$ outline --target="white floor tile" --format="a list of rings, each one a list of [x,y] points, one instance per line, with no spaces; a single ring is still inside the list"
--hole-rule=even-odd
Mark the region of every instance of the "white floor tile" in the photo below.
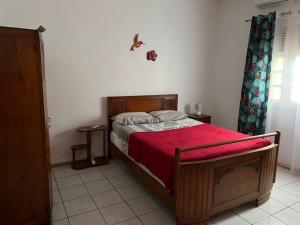
[[[300,186],[300,180],[295,182],[293,183]]]
[[[123,170],[127,173],[130,173],[130,171],[128,167],[125,163],[120,160],[115,163]]]
[[[159,197],[151,192],[149,196],[158,204],[159,204],[160,208],[164,209],[168,209],[167,205],[163,202],[162,201]]]
[[[296,174],[294,174],[289,171],[285,170],[282,170],[277,172],[277,177],[284,180],[291,182],[296,182],[294,181],[300,180],[300,176]]]
[[[281,221],[282,221],[289,225],[299,225],[300,223],[300,213],[290,208],[288,208],[281,211],[274,215],[274,217],[275,217]]]
[[[139,219],[138,218],[134,218],[120,223],[115,224],[117,225],[143,225]]]
[[[112,185],[116,188],[120,188],[122,187],[131,185],[137,183],[137,181],[134,177],[127,175],[123,175],[115,177],[109,179]]]
[[[53,225],[69,225],[69,219],[71,225],[106,225],[103,219],[105,214],[107,224],[122,225],[176,225],[174,215],[162,209],[166,207],[148,188],[139,183],[135,177],[131,175],[127,167],[122,161],[113,159],[111,163],[107,165],[80,170],[74,170],[69,167],[54,168],[52,177],[53,197]],[[257,208],[251,204],[240,207],[234,210],[235,214],[231,212],[227,212],[213,217],[210,221],[209,225],[247,225],[251,224],[260,225],[300,225],[300,215],[300,175],[291,174],[287,169],[279,167],[277,175],[277,181],[274,185],[272,192],[271,199],[261,206]],[[103,216],[97,209],[97,206],[103,212]],[[124,198],[128,203],[124,203]],[[141,218],[136,218],[137,214]],[[66,219],[67,215],[71,218]],[[112,189],[117,188],[117,191]]]
[[[272,190],[271,194],[271,198],[287,206],[289,206],[296,203],[300,201],[300,198],[298,198],[295,196],[279,188],[280,189]]]
[[[79,175],[74,175],[76,176],[70,176],[62,178],[60,178],[56,180],[57,182],[58,187],[61,188],[69,187],[82,184],[82,181]]]
[[[95,194],[91,197],[93,198],[95,202],[99,209],[100,208],[101,208],[113,205],[118,203],[122,203],[123,201],[122,197],[121,197],[117,191],[113,190],[109,191]]]
[[[97,181],[95,182],[87,183],[86,185],[91,195],[92,194],[104,192],[110,190],[114,189],[113,188],[113,187],[106,179],[104,180]]]
[[[79,198],[76,199],[64,202],[64,204],[66,208],[67,214],[69,217],[72,216],[83,213],[91,211],[97,209],[91,197],[89,196],[85,197]]]
[[[108,170],[112,168],[120,167],[117,165],[118,164],[112,161],[109,162],[111,163],[99,166],[97,166],[97,170],[98,169],[103,172],[103,171]]]
[[[293,195],[300,199],[300,185],[294,184],[296,183],[293,183],[289,184],[280,188],[281,189],[288,192]]]
[[[55,180],[56,179],[52,179],[52,190],[57,190],[58,189],[57,184]]]
[[[60,194],[58,190],[54,190],[52,193],[54,194],[52,194],[53,200],[53,204],[59,203],[63,201],[62,200]]]
[[[63,201],[66,201],[81,197],[87,196],[90,194],[84,185],[76,185],[78,186],[69,187],[60,189],[60,191]]]
[[[274,217],[269,217],[265,219],[256,223],[253,224],[255,225],[286,225],[286,224],[279,220]]]
[[[261,209],[265,211],[269,214],[271,215],[276,213],[282,210],[287,207],[287,206],[275,200],[271,199],[268,200],[268,201],[259,207]]]
[[[144,184],[142,183],[138,180],[137,181],[137,185],[138,183],[141,187],[147,194],[152,195],[153,194],[151,190]]]
[[[65,167],[56,167],[52,169],[54,170],[52,170],[56,179],[60,178],[74,175],[78,174],[78,171],[77,170],[73,170],[71,167],[67,166]]]
[[[287,169],[279,165],[277,167],[277,172],[283,170],[287,170]]]
[[[106,225],[103,219],[98,210],[94,210],[96,211],[93,211],[85,213],[75,216],[69,218],[70,222],[70,225]]]
[[[105,177],[102,172],[101,173],[98,169],[94,168],[94,169],[98,170],[96,172],[83,174],[80,175],[84,183],[88,183],[100,180],[105,179]]]
[[[135,184],[135,185],[128,186],[118,189],[118,191],[123,198],[127,201],[133,199],[141,197],[146,195],[146,193],[139,185]]]
[[[216,224],[217,225],[249,225],[249,223],[240,217],[229,211],[229,212],[222,213],[211,218],[212,223]]]
[[[160,210],[145,214],[139,217],[144,225],[176,225],[176,221],[171,217],[163,210]]]
[[[299,212],[300,214],[300,203],[298,203],[289,207],[291,207],[291,208]]]
[[[61,220],[67,217],[64,207],[62,203],[56,203],[58,204],[54,204],[52,210],[52,220],[55,221]]]
[[[234,212],[235,213],[243,219],[252,224],[253,223],[257,222],[266,218],[270,216],[270,215],[261,209],[257,207],[256,207],[252,204],[245,204],[233,210]]]
[[[128,201],[127,203],[128,203],[130,207],[135,213],[135,214],[139,216],[146,213],[160,209],[160,205],[156,203],[153,199],[148,196],[146,196],[144,197]]]
[[[94,167],[92,167],[88,168],[79,170],[78,171],[79,174],[83,174],[94,173],[99,171],[98,168]]]
[[[69,225],[69,223],[68,219],[64,219],[62,220],[57,221],[53,222],[52,221],[52,225]]]
[[[132,211],[127,205],[126,203],[121,203],[119,204],[107,207],[100,209],[100,211],[103,216],[105,220],[108,225],[114,224],[116,223],[125,221],[135,217],[135,215]]]
[[[126,174],[126,171],[125,171],[121,168],[117,166],[109,169],[102,170],[102,171],[106,177],[110,178],[115,177]]]
[[[276,181],[273,185],[273,186],[279,188],[277,187],[281,187],[290,183],[291,183],[291,182],[281,178],[276,178]]]

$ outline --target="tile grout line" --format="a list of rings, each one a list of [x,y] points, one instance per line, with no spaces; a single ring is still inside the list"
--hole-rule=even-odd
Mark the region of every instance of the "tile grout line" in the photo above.
[[[90,192],[85,184],[85,183],[78,185],[76,185],[68,187],[69,188],[81,186],[84,186],[88,193],[88,194],[83,196],[77,197],[71,199],[65,200],[62,199],[64,198],[60,198],[63,200],[60,202],[59,203],[67,202],[81,198],[86,197],[90,195],[92,197],[94,195],[101,194],[107,192],[109,192],[113,190],[116,190],[117,192],[120,196],[121,197],[117,188],[114,188],[113,184],[112,187],[113,185],[112,189],[106,190],[101,192],[93,193]],[[143,197],[145,196],[141,196],[139,197],[133,198],[129,200],[125,201],[124,199],[124,203],[125,202],[138,199]],[[123,188],[133,186],[138,184],[136,183],[134,184],[128,185],[120,187],[121,188]],[[108,206],[112,206],[118,204],[120,203],[115,203],[111,205]],[[148,196],[153,200],[155,201],[156,200],[152,199],[151,195]],[[107,206],[100,208],[101,209],[106,207]],[[62,188],[62,189],[66,189],[67,188]],[[103,179],[101,180],[105,180],[107,179]],[[57,190],[58,192],[58,189]],[[147,196],[147,193],[146,194]]]
[[[288,208],[288,206],[270,197],[270,199],[268,201],[271,199],[272,200],[285,206],[284,208],[280,210],[275,213],[271,214],[262,208],[259,208],[262,210],[271,216],[272,216]]]
[[[61,194],[60,189],[57,184],[57,179],[54,173],[54,171],[52,171],[56,184],[57,188],[57,190],[61,198],[61,201],[63,202],[61,202],[63,206],[65,212],[66,218],[63,219],[67,219],[69,224],[70,225],[70,223],[66,209],[63,199]]]
[[[57,191],[62,201],[54,204],[62,203],[67,217],[65,218],[54,221],[53,222],[61,221],[62,220],[67,219],[69,224],[70,224],[69,218],[73,216],[68,216],[64,203],[72,200],[88,196],[91,198],[96,207],[96,209],[82,213],[76,214],[75,216],[90,212],[97,210],[100,214],[105,223],[107,224],[103,216],[100,211],[100,209],[111,206],[116,205],[122,203],[117,203],[107,206],[100,208],[97,205],[93,197],[94,195],[103,193],[108,192],[113,190],[117,192],[120,196],[123,201],[129,208],[140,222],[143,224],[140,218],[140,216],[162,210],[164,210],[159,203],[159,209],[149,211],[140,215],[137,215],[127,202],[148,196],[154,201],[158,204],[152,197],[153,192],[147,192],[143,186],[141,186],[142,190],[147,193],[143,196],[141,196],[133,199],[125,200],[118,190],[119,189],[141,184],[139,182],[132,184],[123,186],[119,188],[116,187],[112,184],[110,179],[128,175],[131,176],[130,171],[123,174],[111,177],[108,177],[98,166],[96,171],[88,173],[81,174],[79,173],[63,177],[57,178],[52,168],[52,175],[56,183],[57,189],[52,191]],[[73,187],[79,186],[82,185],[87,189],[88,195],[79,197],[72,199],[64,201],[61,193],[61,189],[65,189]],[[112,187],[112,189],[101,192],[94,193],[92,194],[87,187],[87,184],[99,181],[106,180]],[[82,184],[74,185],[68,187],[64,187],[60,188],[57,184],[57,179],[62,179],[73,176],[74,176],[79,175],[80,181],[81,179]],[[288,209],[288,208],[296,212],[300,212],[292,208],[292,207],[300,202],[300,200],[290,205],[287,205],[275,199],[271,198],[274,201],[282,204],[285,207],[273,214],[268,212],[261,208],[260,209],[264,212],[268,214],[269,216],[255,222],[256,223],[260,221],[264,220],[268,218],[273,218],[277,219],[285,224],[286,223],[274,216],[284,210]],[[94,173],[97,173],[98,171],[103,174],[104,178],[93,181],[87,182],[83,181],[82,175]],[[299,198],[292,193],[281,188],[300,181],[299,179],[278,187],[274,187],[274,190],[278,190],[283,191],[293,196]],[[240,218],[244,221],[250,224],[252,224],[240,216],[232,210],[231,211],[232,213]],[[112,164],[118,168],[122,169],[120,165],[115,162]],[[116,223],[123,223],[134,218],[130,218],[130,219],[122,221]],[[209,220],[214,223],[214,220]],[[155,194],[153,197],[155,198]],[[299,187],[300,189],[300,184]]]
[[[80,179],[82,180],[83,184],[87,190],[89,194],[89,196],[92,200],[97,209],[97,210],[99,213],[102,219],[106,225],[107,225],[107,223],[99,208],[98,207],[98,206],[93,198],[93,197],[86,185],[83,181],[80,175]]]
[[[272,215],[272,217],[276,219],[285,224],[287,224],[285,222],[278,218],[273,215],[275,215],[284,210],[287,209],[286,207],[285,209],[281,210],[278,212]]]
[[[139,217],[135,212],[129,205],[117,189],[110,181],[107,177],[108,182],[111,184],[114,189],[120,196],[128,207],[133,213],[136,217],[141,223],[141,224],[145,225],[144,224]],[[106,177],[105,173],[104,176]],[[131,219],[133,219],[132,217]],[[129,218],[128,220],[130,220]]]
[[[112,184],[109,180],[109,179],[104,173],[102,174],[106,177],[105,178],[100,180],[106,180],[110,183],[113,188],[113,189],[102,192],[92,194],[87,187],[85,182],[83,182],[82,178],[83,177],[79,176],[81,180],[83,183],[81,185],[84,185],[87,190],[89,194],[88,196],[90,196],[95,205],[97,209],[77,214],[69,217],[67,213],[66,214],[70,225],[70,221],[69,218],[83,214],[97,210],[100,213],[101,217],[105,223],[106,225],[107,223],[102,214],[100,211],[100,209],[94,200],[92,195],[108,192],[114,190],[119,194],[123,201],[132,211],[136,216],[136,217],[143,225],[142,221],[140,221],[140,219],[130,207],[125,200],[119,193],[117,189]],[[87,196],[82,196],[82,197],[75,198],[70,200],[65,201],[67,202],[76,199],[84,197],[85,197]],[[118,222],[118,223],[125,222],[135,218],[130,218],[130,219]],[[136,184],[131,184],[133,185],[122,186],[125,187],[132,186]],[[117,203],[115,204],[109,205],[111,206],[116,205],[121,203]],[[79,186],[79,185],[78,185],[74,185],[70,187]],[[97,169],[101,172],[102,172],[98,167]],[[135,198],[131,200],[138,199],[136,198]],[[82,175],[78,173],[77,175]],[[63,201],[62,203],[66,202],[62,200]],[[92,182],[88,182],[88,183],[92,183]],[[76,176],[74,175],[73,175],[71,176]],[[120,177],[118,176],[117,176],[115,177]],[[95,182],[97,181],[92,181]],[[122,176],[121,174],[120,176]],[[68,177],[70,177],[69,175]],[[107,207],[109,207],[108,205]],[[104,206],[103,208],[105,208]]]
[[[244,221],[249,224],[251,224],[251,223],[247,221],[247,220],[243,218],[238,214],[236,213],[232,210],[229,211],[231,212],[235,215],[242,219]]]

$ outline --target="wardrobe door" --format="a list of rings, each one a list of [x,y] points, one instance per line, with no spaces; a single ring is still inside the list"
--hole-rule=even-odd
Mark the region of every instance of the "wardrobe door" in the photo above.
[[[1,224],[48,224],[50,221],[49,172],[49,147],[47,139],[46,114],[44,106],[43,81],[41,59],[41,52],[38,31],[30,30],[0,27],[0,104],[1,108],[0,113],[0,169],[1,173],[0,188],[0,216]]]
[[[51,167],[52,169],[51,162],[50,149],[49,132],[49,128],[51,125],[51,120],[49,116],[48,117],[47,96],[46,86],[45,69],[45,65],[44,46],[44,42],[41,33],[45,31],[44,27],[39,27],[38,30],[39,32],[37,36],[39,40],[38,41],[40,45],[39,51],[38,54],[40,55],[41,59],[42,84],[43,93],[42,91],[43,97],[44,122],[45,136],[45,142],[46,152],[44,161],[47,162],[47,169],[45,166],[44,171],[45,175],[45,179],[47,178],[49,179],[45,180],[46,184],[46,191],[48,191],[50,197],[49,202],[51,209],[53,204],[52,200],[52,186],[51,171],[52,173]],[[48,216],[50,217],[50,213]]]

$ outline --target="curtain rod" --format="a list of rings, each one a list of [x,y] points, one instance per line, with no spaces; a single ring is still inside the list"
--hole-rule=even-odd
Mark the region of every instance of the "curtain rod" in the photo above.
[[[292,15],[292,11],[286,11],[288,12],[284,12],[280,13],[280,16]],[[249,19],[245,20],[245,22],[251,22],[252,20],[253,19]],[[269,16],[264,15],[266,16],[262,16],[262,18],[266,18]],[[300,13],[300,10],[298,10],[298,13]]]

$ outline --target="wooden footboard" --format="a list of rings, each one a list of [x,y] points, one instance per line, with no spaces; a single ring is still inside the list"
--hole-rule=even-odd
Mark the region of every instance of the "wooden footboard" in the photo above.
[[[254,200],[257,206],[269,199],[273,183],[275,180],[278,148],[280,136],[279,132],[272,133],[231,141],[217,143],[181,149],[176,149],[175,196],[175,213],[178,224],[203,225],[207,224],[210,216]],[[181,162],[180,157],[181,153],[206,148],[266,137],[270,137],[275,135],[275,143],[266,147],[233,155],[194,162]]]

